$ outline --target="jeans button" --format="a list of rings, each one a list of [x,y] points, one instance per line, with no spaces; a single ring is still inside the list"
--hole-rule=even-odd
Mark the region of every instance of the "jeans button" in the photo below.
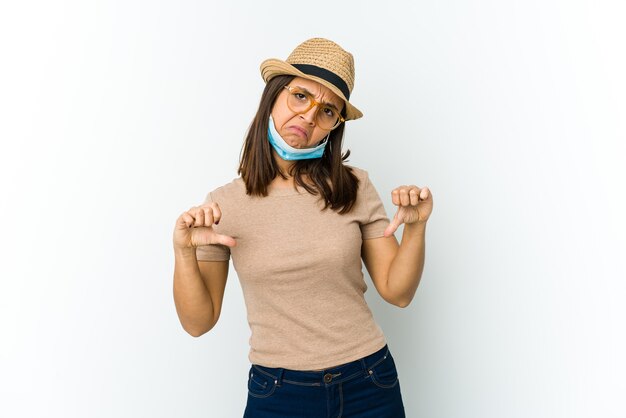
[[[326,383],[330,383],[332,380],[332,376],[333,378],[332,374],[328,373],[324,375],[324,382]]]

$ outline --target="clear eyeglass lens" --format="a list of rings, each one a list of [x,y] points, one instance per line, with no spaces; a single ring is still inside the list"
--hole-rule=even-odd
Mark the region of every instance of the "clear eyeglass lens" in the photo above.
[[[288,98],[288,104],[290,109],[295,112],[300,113],[308,111],[312,106],[312,98],[305,92],[295,89],[291,89]],[[331,129],[335,127],[339,119],[339,116],[337,112],[334,108],[319,104],[316,113],[316,120],[319,126],[324,129]]]

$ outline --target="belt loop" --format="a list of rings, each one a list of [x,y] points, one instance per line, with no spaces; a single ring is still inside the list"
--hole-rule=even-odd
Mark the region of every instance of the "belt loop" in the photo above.
[[[284,372],[285,369],[283,368],[279,368],[278,375],[276,382],[276,385],[280,387],[281,385]]]
[[[367,371],[367,366],[363,357],[362,359],[361,357],[360,362],[362,366],[363,372],[363,373],[365,377],[369,376],[368,369]]]

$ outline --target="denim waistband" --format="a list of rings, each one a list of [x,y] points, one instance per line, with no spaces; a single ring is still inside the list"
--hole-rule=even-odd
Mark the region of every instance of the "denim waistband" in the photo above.
[[[357,360],[341,365],[319,371],[304,371],[281,368],[272,368],[255,364],[252,364],[252,368],[257,372],[272,378],[279,387],[283,382],[286,383],[307,386],[328,386],[340,383],[354,378],[358,376],[367,376],[372,373],[370,370],[390,355],[388,346],[387,344],[376,352]]]

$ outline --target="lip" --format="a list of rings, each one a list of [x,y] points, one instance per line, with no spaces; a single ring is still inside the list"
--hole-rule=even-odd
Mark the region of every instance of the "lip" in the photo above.
[[[308,133],[304,128],[297,126],[291,126],[288,128],[292,130],[295,132],[306,139],[308,139]]]

